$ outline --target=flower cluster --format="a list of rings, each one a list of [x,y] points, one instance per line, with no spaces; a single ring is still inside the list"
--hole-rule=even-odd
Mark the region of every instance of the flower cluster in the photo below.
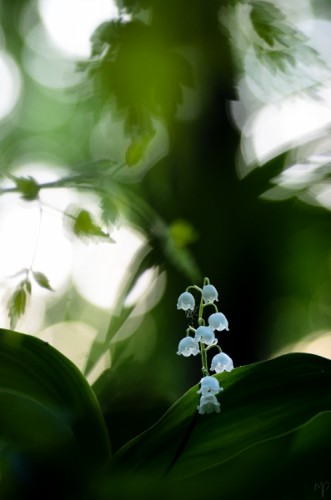
[[[219,353],[214,356],[211,361],[210,370],[219,373],[226,371],[230,372],[233,368],[233,360],[226,354],[225,354],[217,344],[218,340],[215,335],[215,331],[229,330],[228,322],[224,314],[218,311],[215,301],[218,301],[218,293],[215,287],[211,285],[208,278],[205,278],[202,289],[195,285],[190,286],[178,297],[177,308],[188,312],[198,310],[198,324],[197,328],[189,326],[186,331],[186,336],[179,342],[177,354],[186,357],[191,355],[195,356],[200,353],[202,362],[202,369],[203,377],[200,382],[200,388],[198,392],[200,395],[200,403],[197,408],[200,414],[220,412],[220,404],[216,397],[222,390],[217,379],[209,374],[207,362],[207,351],[214,347],[218,349]],[[215,312],[208,316],[208,325],[206,325],[203,315],[205,307],[213,307]],[[201,294],[199,304],[197,307],[194,295],[189,290],[191,289],[195,290]]]

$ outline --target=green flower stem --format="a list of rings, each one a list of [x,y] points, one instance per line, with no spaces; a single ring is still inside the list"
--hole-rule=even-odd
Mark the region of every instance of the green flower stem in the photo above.
[[[210,350],[211,348],[215,347],[220,351],[218,352],[222,352],[222,350],[220,346],[216,344],[212,344],[214,345],[211,345],[206,348],[205,349],[206,352]]]
[[[215,310],[215,312],[219,312],[217,307],[215,303],[205,303],[207,304],[203,304],[203,308],[204,308],[208,306],[213,306]]]
[[[187,293],[190,289],[193,289],[198,290],[201,294],[202,290],[202,289],[196,285],[191,285],[186,288]]]
[[[203,376],[209,376],[207,361],[206,349],[203,342],[200,342],[201,355],[202,365],[202,370]]]
[[[199,325],[201,324],[200,321],[201,319],[203,322],[204,325],[203,314],[203,310],[204,306],[202,296],[201,294],[199,309],[198,318]]]
[[[207,360],[206,350],[205,346],[203,342],[200,342],[200,347],[202,366],[202,370],[203,376],[208,376],[209,374]],[[203,318],[203,312],[204,306],[202,296],[202,292],[201,294],[198,317],[198,323],[200,326],[205,324],[205,322]],[[208,281],[209,284],[209,280],[208,278],[204,278],[204,283],[203,281],[204,286]]]
[[[186,330],[186,336],[189,336],[190,334],[190,332],[195,332],[196,330],[191,326],[189,326]]]

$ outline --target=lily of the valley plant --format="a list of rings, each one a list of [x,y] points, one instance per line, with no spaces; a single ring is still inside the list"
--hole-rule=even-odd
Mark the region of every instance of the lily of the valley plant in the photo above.
[[[192,355],[194,356],[200,353],[202,364],[202,372],[203,376],[200,382],[200,388],[198,392],[200,395],[200,402],[197,408],[200,414],[220,412],[220,404],[216,397],[223,389],[216,378],[210,375],[208,367],[207,352],[214,348],[218,349],[218,354],[214,355],[211,361],[210,370],[219,373],[233,370],[233,360],[217,345],[218,341],[215,335],[215,331],[229,330],[228,322],[224,314],[218,311],[215,301],[218,301],[218,293],[215,287],[211,285],[208,278],[204,278],[203,287],[201,288],[196,285],[192,285],[187,287],[186,291],[179,296],[177,304],[177,309],[182,309],[188,313],[198,311],[197,329],[190,325],[186,331],[186,336],[179,343],[177,354],[187,357]],[[209,315],[207,326],[204,317],[204,309],[213,307],[214,313]],[[200,300],[197,306],[195,296],[188,290],[196,290],[200,295]]]

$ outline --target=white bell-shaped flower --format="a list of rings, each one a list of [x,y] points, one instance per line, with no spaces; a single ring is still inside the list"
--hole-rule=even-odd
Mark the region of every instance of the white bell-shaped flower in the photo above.
[[[203,377],[200,381],[200,388],[197,392],[203,396],[213,395],[217,394],[223,390],[220,386],[218,381],[215,377],[211,376],[205,376],[207,377]]]
[[[228,326],[228,322],[224,314],[222,313],[214,313],[209,316],[208,321],[209,326],[215,330],[215,329],[219,331],[225,330],[229,330]]]
[[[211,370],[217,372],[215,373],[220,373],[224,371],[228,371],[229,372],[234,368],[232,359],[226,354],[226,353],[222,352],[213,357],[211,364]]]
[[[179,296],[177,304],[177,309],[189,310],[194,310],[195,305],[195,301],[194,297],[191,293],[187,292],[184,292]]]
[[[202,297],[205,303],[213,303],[213,302],[218,300],[218,293],[215,287],[214,286],[209,284],[210,285],[205,285],[202,290]]]
[[[206,326],[199,326],[196,331],[195,333],[195,337],[194,337],[196,341],[200,341],[207,345],[217,344],[217,338],[216,340],[214,332],[210,327]]]
[[[177,354],[180,355],[187,357],[191,355],[196,355],[200,352],[199,349],[199,345],[197,341],[188,335],[187,337],[185,337],[179,342]]]
[[[214,395],[208,395],[206,396],[202,395],[200,399],[200,403],[198,407],[197,408],[200,414],[204,414],[215,413],[213,412],[219,413],[220,411],[220,404],[217,400],[216,396]]]

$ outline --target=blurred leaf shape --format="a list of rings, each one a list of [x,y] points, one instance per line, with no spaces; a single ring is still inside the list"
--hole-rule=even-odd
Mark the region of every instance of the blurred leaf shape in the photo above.
[[[39,192],[40,188],[36,180],[32,176],[26,177],[18,177],[10,175],[10,178],[15,182],[17,190],[21,194],[21,198],[26,201],[33,201],[38,199]]]
[[[10,321],[10,328],[15,328],[17,323],[20,318],[24,313],[26,308],[27,298],[27,293],[31,294],[31,284],[29,280],[24,280],[19,284],[10,298],[7,305],[8,310],[8,314]]]
[[[93,471],[105,462],[110,453],[107,434],[98,403],[90,387],[75,365],[48,344],[31,336],[0,329],[0,394],[1,472],[0,493],[10,486],[16,488],[29,486],[38,478],[43,483],[43,469],[54,477],[59,471],[67,475],[70,483],[71,476],[80,475],[81,484],[85,483],[84,474]],[[57,477],[56,483],[61,481],[61,477]],[[49,471],[48,466],[54,467]]]
[[[126,151],[125,159],[128,166],[134,166],[142,160],[145,154],[149,144],[155,135],[155,131],[152,132],[144,135],[145,136],[140,136],[133,138]]]
[[[117,205],[116,199],[112,198],[114,197],[105,192],[100,195],[100,199],[101,219],[105,225],[110,226],[115,225],[118,219],[119,215],[119,209]]]
[[[69,218],[72,223],[71,226],[72,232],[78,237],[83,239],[86,238],[100,238],[106,241],[114,243],[114,241],[108,233],[104,232],[98,224],[94,221],[92,216],[90,212],[84,209],[80,209],[77,211],[71,208],[69,211],[65,212],[65,216]]]
[[[287,36],[290,37],[297,36],[297,32],[286,22],[286,18],[279,8],[270,2],[258,1],[254,1],[252,4],[252,9],[250,15],[253,26],[257,34],[270,46],[274,46],[275,41],[287,46],[283,39]]]
[[[264,43],[254,43],[255,52],[260,61],[268,66],[275,73],[278,69],[284,73],[288,72],[290,67],[294,67],[297,61],[295,55],[295,51],[299,54],[301,59],[313,55],[319,62],[319,53],[307,45],[308,40],[306,36],[293,26],[280,9],[270,2],[260,1],[251,1],[251,7],[250,18],[255,32]]]
[[[46,275],[44,273],[40,272],[32,271],[33,277],[39,286],[46,289],[50,291],[54,291],[50,284],[48,279]]]
[[[23,269],[19,274],[22,272],[26,274],[26,278],[20,282],[9,299],[7,304],[8,316],[10,320],[10,328],[13,329],[16,327],[18,321],[24,314],[26,310],[28,295],[31,295],[32,289],[31,281],[28,277],[31,272],[34,279],[39,286],[50,291],[53,291],[48,279],[44,273],[32,271],[27,269]]]
[[[170,479],[191,478],[195,475],[213,468],[229,460],[237,454],[255,445],[287,434],[301,427],[320,412],[331,409],[331,395],[329,390],[331,379],[331,361],[314,355],[298,353],[281,356],[271,360],[237,368],[229,374],[216,375],[224,389],[220,399],[222,414],[198,415],[196,410],[198,402],[197,386],[193,387],[178,401],[169,410],[157,424],[127,444],[113,456],[108,469],[109,474],[128,472],[162,478],[166,474]]]
[[[329,183],[331,170],[331,147],[329,137],[324,137],[325,131],[323,127],[319,133],[319,137],[313,137],[302,145],[301,143],[284,164],[281,173],[272,178],[270,182],[274,186],[262,193],[261,198],[273,200],[280,200],[293,197],[297,197],[302,201],[314,205],[319,205],[327,209],[330,209]]]
[[[170,232],[172,239],[173,237],[174,245],[178,248],[183,248],[194,242],[198,239],[198,234],[194,227],[190,222],[183,219],[176,219],[170,226]]]
[[[110,21],[107,21],[98,26],[92,35],[90,39],[91,43],[91,56],[94,57],[98,56],[102,56],[104,51],[109,49],[110,44],[114,49],[120,41],[121,27],[122,22],[119,20],[114,20]]]
[[[89,64],[84,68],[93,79],[97,93],[101,93],[105,101],[115,97],[118,109],[125,112],[125,131],[133,136],[137,134],[144,137],[152,132],[151,120],[153,116],[161,116],[167,121],[174,118],[177,107],[183,101],[182,86],[194,87],[194,79],[192,66],[183,55],[173,49],[167,40],[161,38],[161,34],[154,31],[152,27],[138,20],[125,22],[117,20],[102,24],[97,29],[92,37],[92,57]]]

